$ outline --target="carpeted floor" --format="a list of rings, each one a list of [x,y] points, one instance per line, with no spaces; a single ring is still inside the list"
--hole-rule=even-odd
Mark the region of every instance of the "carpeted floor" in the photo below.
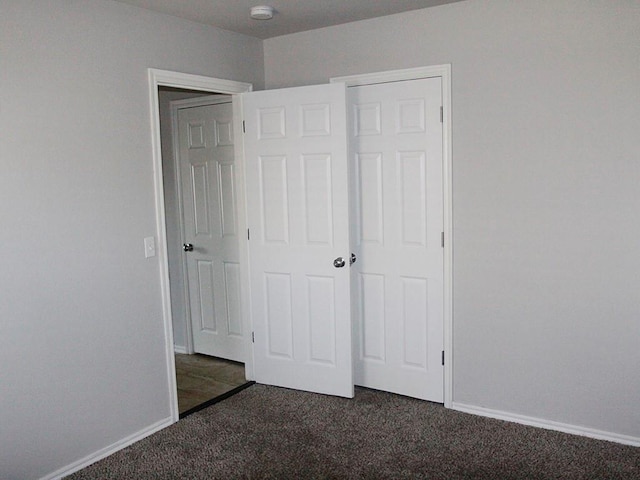
[[[485,479],[508,480],[523,479],[604,480],[640,479],[640,448],[622,445],[475,416],[445,409],[440,405],[376,391],[357,388],[355,399],[351,400],[259,385],[255,385],[193,415],[67,478],[75,480],[88,479],[384,479]]]

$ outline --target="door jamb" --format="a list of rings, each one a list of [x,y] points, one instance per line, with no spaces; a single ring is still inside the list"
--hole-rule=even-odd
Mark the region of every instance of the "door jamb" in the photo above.
[[[252,85],[247,83],[150,68],[148,72],[152,150],[154,177],[154,194],[156,214],[156,224],[157,250],[160,277],[162,312],[164,328],[166,367],[171,418],[175,423],[179,419],[173,338],[167,245],[166,216],[164,201],[164,185],[162,173],[162,165],[160,119],[158,87],[163,86],[232,95],[234,123],[234,143],[239,147],[235,149],[235,155],[237,167],[235,181],[238,197],[238,219],[239,231],[246,227],[246,218],[244,192],[244,156],[240,134],[242,127],[242,112],[239,94],[252,91]],[[248,280],[248,264],[241,267],[241,303],[244,331],[250,332],[248,309],[248,294],[242,286]],[[245,366],[245,374],[248,380],[253,378],[253,360],[251,344],[247,339],[247,354]],[[246,241],[240,241],[240,258],[247,258],[247,248]]]
[[[184,209],[182,193],[182,176],[180,166],[180,148],[178,136],[178,112],[180,109],[228,103],[232,103],[231,97],[221,97],[205,96],[186,99],[170,101],[171,130],[174,164],[174,171],[176,187],[175,192],[177,197],[178,209],[178,214],[180,218],[179,226],[180,240],[182,244],[186,243],[186,236],[184,228]],[[188,281],[187,266],[186,258],[183,254],[181,263],[183,279],[183,294],[185,326],[185,349],[188,354],[195,353],[193,342],[193,329],[191,319],[190,294]]]
[[[345,83],[347,87],[435,77],[442,77],[443,136],[443,154],[444,238],[444,310],[444,340],[444,406],[451,409],[453,398],[453,284],[452,278],[453,272],[453,220],[452,197],[452,140],[451,133],[452,129],[451,110],[451,64],[440,65],[365,74],[336,77],[330,79],[330,83]]]

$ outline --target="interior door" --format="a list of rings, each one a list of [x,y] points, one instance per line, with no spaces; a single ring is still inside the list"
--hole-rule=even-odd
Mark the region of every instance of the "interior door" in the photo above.
[[[444,312],[443,282],[444,254],[442,243],[443,221],[443,183],[442,154],[443,148],[441,114],[442,97],[441,77],[353,87],[348,88],[350,159],[355,197],[352,230],[358,260],[353,269],[354,280],[354,314],[355,384],[443,403],[444,369],[442,364]]]
[[[345,86],[338,84],[246,93],[242,95],[245,126],[246,183],[249,237],[251,315],[254,328],[254,357],[256,382],[347,397],[353,397],[351,344],[348,199]]]
[[[178,109],[178,160],[180,167],[180,174],[185,245],[185,252],[193,344],[195,352],[242,362],[245,356],[245,342],[240,309],[240,277],[236,203],[234,188],[234,171],[233,118],[232,105],[229,99],[224,103]]]

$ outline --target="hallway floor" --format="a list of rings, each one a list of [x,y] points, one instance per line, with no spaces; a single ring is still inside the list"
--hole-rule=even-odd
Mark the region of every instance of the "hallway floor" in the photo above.
[[[244,364],[199,354],[190,355],[186,354],[175,354],[179,414],[184,412],[246,383]]]

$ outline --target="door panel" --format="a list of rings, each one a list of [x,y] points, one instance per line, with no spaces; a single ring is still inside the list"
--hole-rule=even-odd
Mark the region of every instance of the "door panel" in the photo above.
[[[386,362],[385,329],[385,275],[358,272],[358,296],[360,301],[356,308],[359,307],[359,324],[357,340],[360,340],[360,361],[379,362]],[[356,377],[356,382],[361,381]]]
[[[185,241],[194,245],[193,251],[185,252],[194,352],[244,362],[244,337],[240,308],[240,290],[237,218],[234,185],[234,155],[231,102],[211,105],[178,109],[178,143]]]
[[[243,94],[244,118],[246,125],[245,141],[247,208],[250,233],[249,239],[251,308],[255,337],[254,353],[256,382],[349,397],[353,396],[351,348],[348,200],[345,93],[344,85],[317,86],[256,92]],[[336,268],[333,263],[338,256],[347,259],[347,267]]]
[[[354,314],[355,384],[439,402],[443,401],[443,367],[440,360],[443,347],[443,250],[441,244],[443,225],[442,125],[440,121],[441,93],[441,78],[433,78],[354,87],[348,88],[350,158],[352,174],[352,188],[355,193],[352,226],[358,260],[354,266]]]

